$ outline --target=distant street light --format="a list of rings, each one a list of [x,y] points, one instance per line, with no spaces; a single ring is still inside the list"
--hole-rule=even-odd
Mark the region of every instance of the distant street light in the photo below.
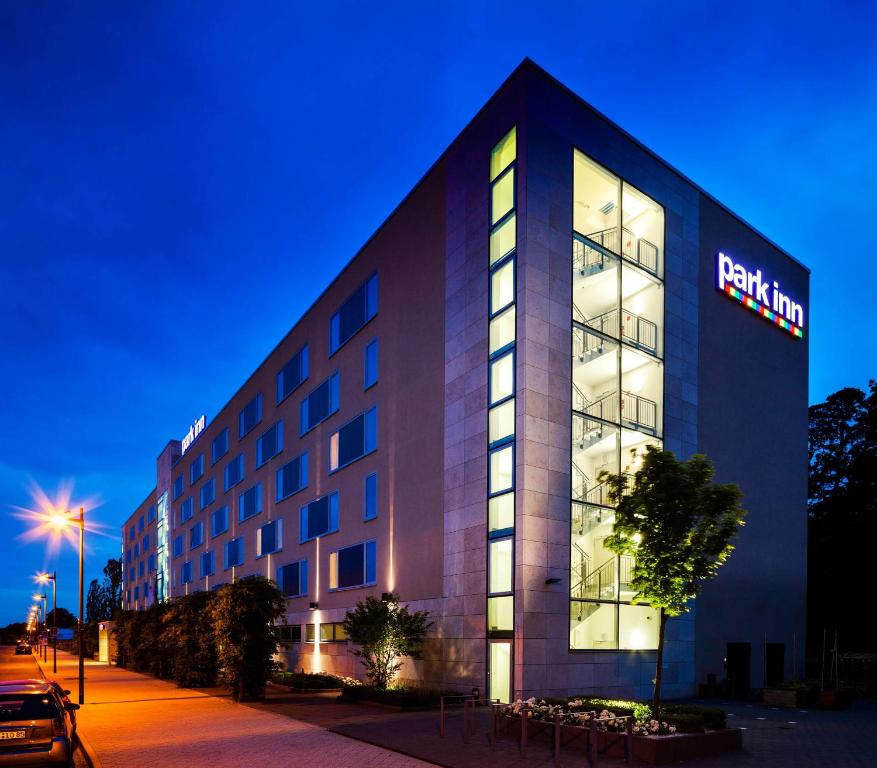
[[[57,575],[56,571],[51,574],[47,573],[39,574],[36,579],[36,581],[45,584],[51,580],[53,592],[53,672],[57,674],[57,620],[56,589]]]
[[[43,628],[46,634],[48,633],[47,618],[47,596],[44,592],[43,594],[36,594],[33,596],[35,600],[42,600],[42,618]],[[47,643],[40,643],[42,646],[43,654],[43,660],[47,661]],[[38,635],[38,639],[42,636]]]

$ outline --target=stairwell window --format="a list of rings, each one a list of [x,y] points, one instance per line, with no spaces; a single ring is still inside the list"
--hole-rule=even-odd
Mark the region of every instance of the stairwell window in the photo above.
[[[309,349],[306,343],[299,351],[295,353],[289,361],[277,374],[276,389],[276,403],[280,403],[293,392],[308,378],[309,370]]]
[[[376,315],[378,310],[378,274],[374,274],[354,291],[330,320],[330,356],[334,353]]]
[[[492,448],[514,438],[515,432],[515,398],[511,397],[498,405],[491,408],[488,414],[488,440]]]
[[[512,593],[513,575],[513,537],[491,540],[488,545],[488,590],[490,595]]]
[[[515,297],[515,269],[514,258],[510,257],[507,261],[493,270],[490,276],[490,314],[492,318],[514,303]]]
[[[489,327],[489,353],[491,357],[504,350],[514,344],[516,336],[515,326],[516,316],[516,310],[514,305],[493,318],[490,322]]]
[[[368,541],[332,552],[329,557],[329,590],[353,588],[376,584],[376,541]]]
[[[338,493],[334,492],[317,499],[300,508],[300,543],[338,531]]]
[[[512,396],[515,391],[515,351],[511,351],[491,361],[489,369],[489,405],[493,406]]]
[[[302,400],[300,407],[300,434],[303,435],[333,414],[339,409],[340,387],[339,375],[337,371],[324,381]]]
[[[514,530],[515,521],[514,492],[509,492],[497,496],[491,497],[488,503],[488,535],[492,538],[503,536]]]
[[[490,496],[512,490],[514,486],[514,444],[512,443],[489,452],[488,471],[488,490]]]
[[[377,408],[375,407],[351,420],[330,437],[329,450],[329,471],[333,472],[361,458],[377,449]]]

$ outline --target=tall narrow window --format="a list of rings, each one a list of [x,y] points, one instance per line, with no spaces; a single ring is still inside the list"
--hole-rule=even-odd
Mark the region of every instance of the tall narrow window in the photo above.
[[[240,523],[258,514],[262,511],[262,505],[261,482],[257,482],[256,484],[239,495],[239,512],[238,517]]]
[[[269,460],[281,452],[283,448],[283,420],[276,423],[262,433],[257,441],[257,466],[261,466]]]
[[[364,507],[363,520],[371,520],[376,518],[378,514],[378,482],[376,473],[371,473],[365,477],[364,484]]]
[[[211,478],[203,484],[200,490],[200,508],[202,510],[215,500],[215,482],[213,478]]]
[[[227,531],[229,523],[228,510],[228,506],[224,505],[211,513],[210,533],[211,537],[215,537]]]
[[[364,348],[364,389],[367,389],[377,383],[378,379],[378,342],[375,338]]]
[[[190,464],[190,485],[194,485],[204,473],[204,457],[203,453],[198,455],[196,459]]]
[[[315,500],[300,508],[300,543],[334,532],[338,530],[338,493],[334,492]]]
[[[306,452],[276,470],[276,501],[280,501],[307,487],[308,481],[308,453]]]
[[[289,597],[295,597],[307,595],[308,591],[308,573],[307,560],[303,559],[277,568],[277,584],[284,596]]]
[[[239,438],[243,438],[250,431],[262,420],[262,396],[260,392],[248,403],[240,413],[239,418]]]
[[[214,464],[228,452],[229,448],[229,429],[226,427],[216,436],[212,442],[211,450],[212,452],[212,463]]]
[[[244,455],[241,453],[226,464],[224,472],[224,490],[227,491],[242,480],[244,476]]]
[[[259,558],[282,550],[283,544],[283,523],[282,519],[277,519],[259,527],[256,532],[256,557]]]

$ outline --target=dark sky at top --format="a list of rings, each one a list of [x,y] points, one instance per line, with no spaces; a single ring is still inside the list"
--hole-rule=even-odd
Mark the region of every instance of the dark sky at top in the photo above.
[[[156,454],[203,412],[211,419],[524,56],[534,60],[812,268],[810,393],[814,403],[844,385],[863,386],[877,373],[872,232],[877,164],[877,63],[873,3],[630,2],[626,3],[475,2],[333,3],[258,2],[74,3],[5,0],[0,6],[0,361],[0,625],[24,615],[33,572],[58,564],[60,603],[75,610],[75,557],[69,546],[57,557],[17,538],[27,525],[11,515],[12,505],[29,506],[31,482],[53,494],[66,481],[74,482],[73,498],[101,498],[89,515],[107,526],[111,537],[89,537],[87,579],[119,551],[118,526],[151,489]]]

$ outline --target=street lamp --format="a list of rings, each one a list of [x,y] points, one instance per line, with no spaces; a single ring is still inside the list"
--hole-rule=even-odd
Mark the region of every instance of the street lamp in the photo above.
[[[45,584],[51,580],[53,592],[53,672],[57,674],[57,618],[56,591],[57,573],[56,571],[51,574],[47,573],[39,574],[36,580],[40,583]]]
[[[79,705],[84,704],[84,635],[83,631],[84,591],[83,573],[84,557],[84,508],[80,506],[78,519],[74,518],[69,511],[65,514],[56,511],[51,515],[50,523],[58,532],[71,524],[77,524],[79,528],[79,606],[77,626],[78,631],[79,661],[78,667],[79,675]]]
[[[33,596],[35,600],[42,600],[42,617],[43,628],[47,635],[48,632],[47,621],[47,596],[44,592],[43,594],[36,594]],[[47,645],[41,643],[43,651],[43,661],[47,661]]]

